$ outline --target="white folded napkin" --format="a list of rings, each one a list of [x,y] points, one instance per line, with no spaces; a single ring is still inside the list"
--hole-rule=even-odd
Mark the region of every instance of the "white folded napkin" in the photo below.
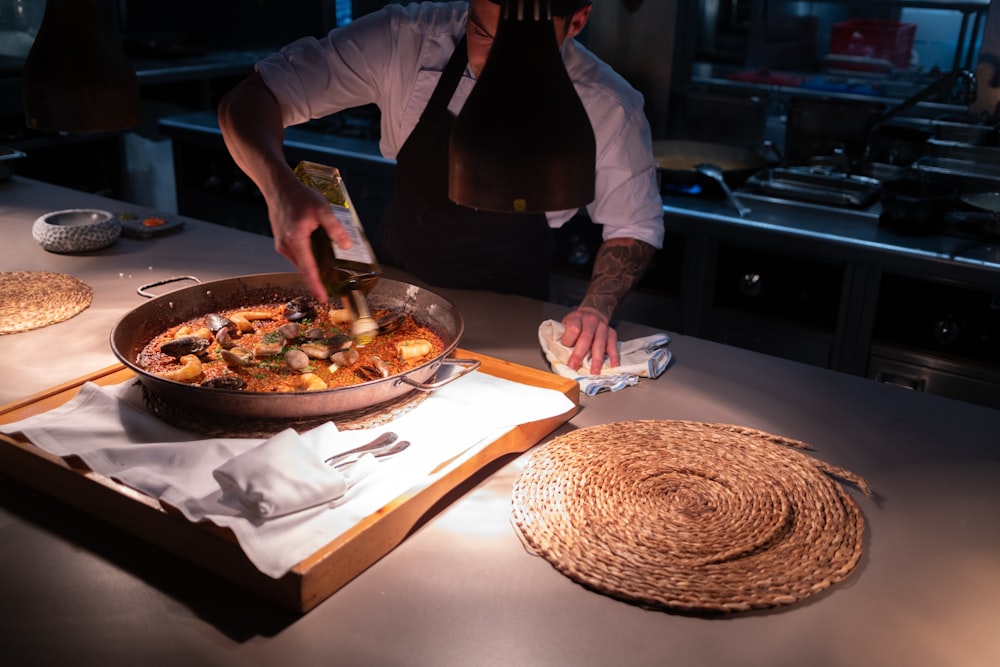
[[[606,359],[599,375],[591,375],[589,370],[591,355],[587,355],[577,370],[571,368],[566,364],[573,350],[560,342],[565,329],[563,324],[554,320],[545,320],[539,327],[539,341],[552,370],[559,375],[577,381],[585,394],[591,396],[603,391],[615,391],[637,384],[640,377],[655,378],[662,374],[669,364],[673,354],[666,348],[670,341],[669,334],[663,333],[618,342],[620,365],[613,368]]]
[[[260,518],[273,518],[335,501],[343,496],[347,490],[375,471],[379,463],[370,453],[348,467],[343,472],[325,463],[323,452],[329,450],[329,443],[339,434],[334,423],[328,422],[301,435],[292,429],[282,431],[263,443],[229,460],[214,470],[213,475],[223,492],[220,502],[245,512],[250,516]]]

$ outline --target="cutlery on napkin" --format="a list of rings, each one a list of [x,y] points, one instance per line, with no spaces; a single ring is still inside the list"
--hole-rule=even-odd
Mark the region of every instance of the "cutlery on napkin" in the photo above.
[[[589,371],[591,356],[587,355],[577,370],[571,368],[566,364],[573,350],[560,342],[565,329],[563,324],[554,320],[545,320],[539,327],[539,341],[552,370],[559,375],[577,381],[585,394],[591,396],[605,390],[613,392],[638,383],[640,377],[655,378],[662,374],[671,361],[672,354],[666,347],[670,341],[669,334],[662,333],[619,342],[620,365],[612,367],[606,359],[599,375],[591,375]]]
[[[338,500],[377,469],[379,449],[359,452],[357,458],[351,457],[344,464],[330,465],[337,462],[333,458],[327,459],[321,454],[323,442],[336,433],[336,428],[331,422],[301,434],[288,428],[255,447],[232,458],[213,470],[213,475],[223,492],[220,502],[256,518],[266,519],[285,515]],[[388,442],[380,447],[391,452],[399,451],[399,442],[392,450],[387,449],[396,438],[395,434],[383,434],[375,443]]]

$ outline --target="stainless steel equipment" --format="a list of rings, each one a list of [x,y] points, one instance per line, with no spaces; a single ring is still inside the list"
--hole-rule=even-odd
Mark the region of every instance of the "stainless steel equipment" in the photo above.
[[[878,178],[834,171],[820,167],[801,166],[769,169],[752,176],[747,182],[747,187],[773,196],[841,207],[853,207],[862,208],[874,202],[878,194],[881,182]]]
[[[957,69],[948,73],[889,110],[870,128],[865,146],[864,161],[869,161],[871,157],[871,147],[874,134],[890,120],[913,108],[922,101],[926,100],[943,91],[951,89],[951,98],[965,107],[974,102],[977,96],[978,84],[975,74],[970,71],[962,69]]]

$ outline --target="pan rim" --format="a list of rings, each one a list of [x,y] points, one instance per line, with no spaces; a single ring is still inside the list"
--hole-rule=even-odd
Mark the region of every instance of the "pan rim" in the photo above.
[[[426,379],[433,375],[443,360],[457,348],[464,334],[464,318],[453,302],[436,292],[426,287],[384,277],[380,278],[373,291],[398,288],[409,292],[415,289],[414,295],[422,291],[437,301],[438,305],[446,309],[455,322],[454,332],[442,332],[439,326],[434,328],[439,335],[445,335],[454,339],[447,342],[439,355],[407,371],[376,380],[371,380],[357,384],[316,390],[299,390],[283,392],[269,392],[234,390],[211,388],[162,378],[142,368],[134,358],[134,352],[125,352],[119,342],[124,325],[136,318],[139,314],[165,304],[172,309],[172,302],[195,293],[211,294],[213,288],[234,281],[244,281],[254,284],[257,290],[270,289],[270,285],[284,290],[301,289],[302,294],[308,293],[297,272],[273,272],[234,276],[187,286],[154,297],[130,310],[117,320],[111,329],[109,342],[115,356],[145,384],[161,385],[180,391],[192,391],[195,395],[202,393],[207,396],[220,397],[225,395],[250,399],[261,399],[265,397],[281,402],[286,402],[307,396],[316,397],[347,393],[351,390],[380,387],[390,383],[394,385],[402,384],[404,377],[427,375]],[[287,291],[281,298],[295,296]],[[179,322],[189,318],[182,316]]]

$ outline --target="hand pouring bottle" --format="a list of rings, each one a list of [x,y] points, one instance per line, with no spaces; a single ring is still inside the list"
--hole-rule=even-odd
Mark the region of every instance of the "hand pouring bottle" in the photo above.
[[[378,331],[378,326],[370,311],[366,296],[378,281],[381,271],[338,169],[309,161],[301,161],[294,170],[300,181],[320,192],[327,200],[336,218],[349,235],[352,243],[349,248],[343,249],[333,243],[322,227],[316,228],[311,237],[311,246],[323,284],[331,297],[344,297],[352,311],[352,335],[357,345],[366,345],[373,340]]]

